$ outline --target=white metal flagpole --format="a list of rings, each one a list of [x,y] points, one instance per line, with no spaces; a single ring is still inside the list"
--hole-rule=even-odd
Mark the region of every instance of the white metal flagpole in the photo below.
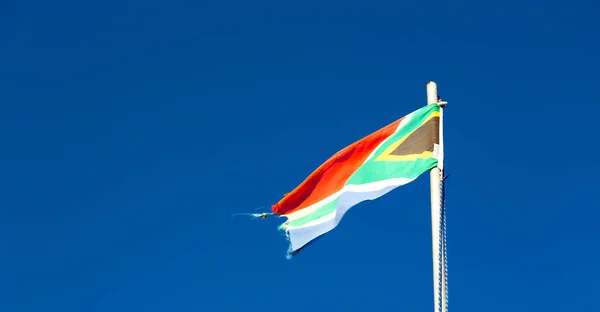
[[[443,105],[440,105],[439,140],[439,144],[435,150],[438,156],[438,166],[434,168],[430,171],[431,219],[432,217],[432,239],[433,261],[434,301],[434,312],[447,312],[446,295],[445,241],[444,241],[441,229],[445,230],[442,226],[442,200],[443,166]],[[432,81],[427,84],[427,104],[439,103],[436,83]]]

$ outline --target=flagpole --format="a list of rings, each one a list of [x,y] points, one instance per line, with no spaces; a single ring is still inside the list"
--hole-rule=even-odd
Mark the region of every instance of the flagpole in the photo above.
[[[440,105],[439,144],[437,150],[439,159],[438,166],[430,170],[430,185],[431,207],[432,229],[433,272],[434,290],[434,312],[447,312],[446,297],[446,289],[445,246],[445,242],[442,236],[442,223],[441,213],[442,207],[442,192],[441,194],[443,178],[443,105]],[[427,104],[433,104],[438,102],[437,84],[432,81],[427,84]]]

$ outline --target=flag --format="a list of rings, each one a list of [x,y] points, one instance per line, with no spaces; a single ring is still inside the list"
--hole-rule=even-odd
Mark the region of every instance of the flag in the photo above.
[[[272,207],[273,214],[288,218],[281,226],[290,241],[290,254],[294,254],[313,240],[336,227],[346,212],[352,207],[363,201],[375,199],[398,187],[413,181],[423,173],[437,166],[442,154],[439,148],[440,105],[430,104],[403,117],[339,151],[315,170],[300,184]]]

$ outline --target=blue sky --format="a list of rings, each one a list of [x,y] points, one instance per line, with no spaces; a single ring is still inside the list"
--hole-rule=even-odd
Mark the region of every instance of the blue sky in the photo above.
[[[428,175],[381,198],[352,208],[338,227],[290,261],[285,258],[287,243],[277,228],[281,221],[231,218],[231,214],[273,204],[336,151],[384,125],[426,104],[426,82],[436,80],[442,97],[449,102],[445,114],[447,188],[450,309],[457,311],[581,311],[596,305],[600,278],[597,222],[599,206],[596,197],[599,171],[594,160],[599,152],[595,111],[600,63],[598,4],[591,1],[414,1],[408,2],[286,1],[21,1],[0,3],[0,174],[0,311],[288,311],[433,311]]]

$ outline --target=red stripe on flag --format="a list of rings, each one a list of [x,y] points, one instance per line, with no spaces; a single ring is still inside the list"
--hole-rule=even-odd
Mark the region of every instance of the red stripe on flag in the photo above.
[[[375,148],[388,137],[394,133],[398,125],[403,118],[401,118],[339,151],[308,176],[303,182],[276,204],[272,206],[273,213],[281,215],[300,210],[320,201],[342,189],[349,178],[364,162]]]

